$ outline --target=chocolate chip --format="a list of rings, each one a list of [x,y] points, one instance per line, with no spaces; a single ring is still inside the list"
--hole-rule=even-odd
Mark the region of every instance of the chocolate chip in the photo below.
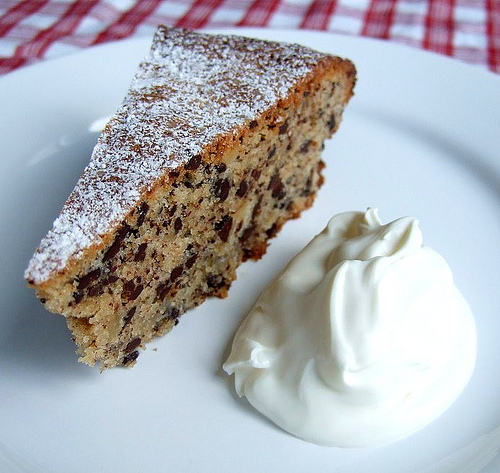
[[[212,289],[220,289],[226,285],[225,281],[223,277],[219,275],[214,275],[212,274],[207,276],[207,286]]]
[[[135,300],[139,296],[143,289],[143,285],[141,284],[136,284],[134,280],[130,280],[124,284],[124,296],[129,300]]]
[[[131,230],[131,227],[127,224],[123,224],[123,225],[118,234],[116,238],[118,240],[123,241],[128,235]]]
[[[217,169],[219,173],[222,173],[226,171],[227,167],[225,163],[219,163],[221,164],[217,165]]]
[[[301,146],[299,151],[302,153],[307,153],[312,143],[312,140],[306,140]]]
[[[190,269],[195,263],[197,259],[198,255],[196,254],[194,254],[187,260],[185,264],[186,268]]]
[[[80,291],[84,289],[99,278],[101,273],[101,270],[102,269],[98,268],[94,270],[79,278],[78,283],[77,289]]]
[[[128,343],[125,349],[125,353],[129,353],[133,351],[140,346],[141,342],[141,338],[140,337],[136,337],[138,338],[135,338]]]
[[[128,292],[133,292],[135,288],[135,282],[132,280],[127,282],[124,285],[124,290]]]
[[[144,202],[141,206],[138,213],[137,227],[139,227],[144,223],[146,216],[147,213],[149,209],[149,205],[148,204]]]
[[[279,175],[280,174],[274,174],[270,181],[268,188],[268,190],[272,190],[272,197],[275,198],[280,198],[284,196],[283,189],[283,184]]]
[[[132,320],[132,319],[136,312],[136,307],[134,306],[128,311],[126,315],[123,319],[124,323],[124,326],[129,324]]]
[[[83,291],[73,292],[73,299],[75,304],[76,304],[80,303],[83,299],[84,295],[84,292]]]
[[[198,154],[198,155],[193,156],[184,167],[187,171],[188,170],[192,171],[197,169],[201,163],[201,155]]]
[[[278,228],[275,222],[267,231],[266,229],[266,236],[267,234],[268,238],[272,238],[277,235],[278,230]]]
[[[107,250],[102,259],[103,263],[113,258],[119,251],[121,247],[122,242],[127,236],[131,230],[131,226],[124,224],[119,232],[110,248]]]
[[[254,180],[258,180],[261,174],[261,171],[257,169],[255,169],[251,171],[251,175]]]
[[[220,238],[223,242],[227,242],[231,228],[233,223],[233,218],[228,215],[226,215],[219,221],[215,224],[215,228],[217,231]]]
[[[251,130],[257,127],[258,123],[256,120],[253,120],[249,122],[249,127]]]
[[[162,283],[156,288],[156,292],[157,296],[160,301],[163,301],[168,294],[172,286],[168,283]]]
[[[179,318],[180,314],[180,310],[174,307],[171,307],[166,311],[165,316],[166,318],[172,320],[176,320]]]
[[[229,215],[225,215],[222,219],[214,223],[214,227],[216,231],[220,231],[223,227],[227,220],[230,218]]]
[[[102,280],[101,283],[104,286],[115,283],[119,278],[115,275],[110,275],[110,276]]]
[[[221,202],[224,202],[227,198],[228,197],[231,185],[228,179],[221,179],[217,180],[213,188],[213,193],[217,199],[218,198]]]
[[[169,210],[169,216],[172,217],[175,213],[177,209],[177,205],[175,203]]]
[[[179,217],[175,220],[174,225],[174,229],[176,233],[177,233],[181,230],[183,226],[182,219]]]
[[[103,294],[104,291],[103,290],[102,284],[97,284],[88,288],[87,293],[89,297],[95,297]]]
[[[240,185],[237,191],[236,190],[236,195],[239,197],[244,197],[247,192],[249,187],[246,181],[244,180],[242,181],[241,181]]]
[[[279,127],[279,134],[285,134],[288,129],[288,119],[286,122]]]
[[[327,123],[327,126],[332,133],[336,126],[336,121],[335,116],[336,115],[332,114],[329,119]]]
[[[126,355],[123,359],[122,363],[123,365],[127,365],[137,360],[138,356],[139,356],[139,352],[136,350]]]
[[[245,243],[252,235],[255,231],[255,225],[251,225],[253,226],[248,227],[245,229],[240,237],[240,239],[241,243]]]
[[[134,261],[136,262],[140,262],[144,261],[147,247],[148,246],[147,243],[142,243],[139,247],[134,257]]]
[[[274,144],[271,149],[269,151],[267,157],[267,159],[269,159],[275,155],[276,153],[276,147]]]
[[[182,264],[173,269],[170,276],[170,281],[174,282],[176,280],[181,276],[184,270],[184,268]]]

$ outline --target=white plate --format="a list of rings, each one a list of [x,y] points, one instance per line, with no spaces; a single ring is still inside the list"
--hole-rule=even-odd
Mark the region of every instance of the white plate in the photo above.
[[[243,265],[227,300],[212,300],[185,316],[173,333],[149,345],[133,370],[115,369],[103,373],[78,363],[63,318],[46,313],[21,278],[31,253],[53,220],[88,159],[102,119],[112,113],[125,92],[137,63],[149,48],[149,39],[110,44],[12,73],[0,79],[0,207],[1,211],[0,354],[0,471],[58,472],[207,471],[230,472],[365,472],[478,471],[498,452],[500,416],[500,292],[497,279],[500,262],[500,78],[437,56],[386,43],[308,32],[239,30],[245,34],[297,42],[354,59],[360,75],[355,96],[348,108],[341,129],[325,150],[327,179],[314,207],[299,220],[287,224],[262,261]],[[479,346],[477,368],[466,391],[444,415],[424,429],[400,441],[378,448],[347,450],[319,447],[296,439],[272,425],[236,396],[229,379],[220,372],[233,334],[257,295],[293,254],[325,225],[331,214],[371,206],[378,207],[384,221],[408,214],[419,218],[426,243],[442,253],[453,268],[457,284],[471,304],[477,321]],[[489,471],[500,471],[498,457],[488,464]],[[468,459],[481,467],[466,469]]]

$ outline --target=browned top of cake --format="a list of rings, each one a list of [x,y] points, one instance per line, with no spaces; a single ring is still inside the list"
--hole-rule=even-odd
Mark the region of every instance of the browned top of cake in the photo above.
[[[311,72],[320,61],[332,57],[299,45],[286,44],[232,36],[216,36],[160,26],[156,33],[150,53],[140,65],[124,101],[103,131],[92,154],[91,160],[55,222],[52,229],[43,240],[29,264],[25,278],[39,284],[64,268],[67,263],[87,248],[102,241],[102,236],[110,232],[167,171],[187,163],[223,135],[235,136],[241,128],[287,95],[292,87]]]

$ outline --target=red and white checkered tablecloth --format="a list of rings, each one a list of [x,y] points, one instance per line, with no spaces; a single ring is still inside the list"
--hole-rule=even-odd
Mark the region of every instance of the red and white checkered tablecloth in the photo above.
[[[163,0],[136,1],[132,0],[28,0],[24,1],[0,0],[0,75],[30,63],[70,53],[101,43],[130,37],[151,36],[159,23],[188,28],[219,28],[236,26],[318,30],[383,39],[441,53],[472,64],[476,64],[500,74],[500,0]]]

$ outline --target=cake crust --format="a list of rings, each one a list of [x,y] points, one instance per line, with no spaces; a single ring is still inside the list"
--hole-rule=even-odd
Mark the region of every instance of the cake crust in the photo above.
[[[24,276],[48,309],[65,315],[84,361],[90,364],[100,362],[103,369],[118,364],[132,364],[144,342],[173,328],[181,314],[210,296],[225,297],[239,263],[249,258],[258,259],[286,220],[296,217],[313,202],[316,191],[322,185],[321,143],[338,129],[344,108],[354,92],[355,69],[350,61],[317,52],[304,47],[232,36],[215,36],[161,26],[155,36],[150,54],[142,63],[121,106],[103,130],[88,165],[53,226],[36,251]],[[205,236],[209,247],[202,248]]]

